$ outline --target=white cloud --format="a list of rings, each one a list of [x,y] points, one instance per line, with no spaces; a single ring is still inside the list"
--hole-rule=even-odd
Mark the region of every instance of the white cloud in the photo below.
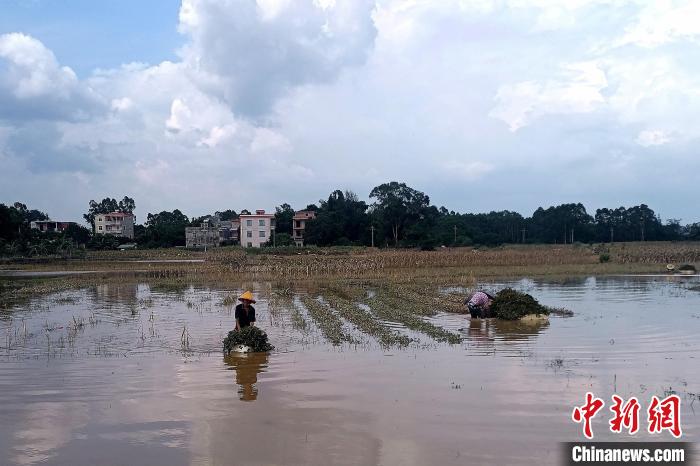
[[[686,39],[691,40],[696,43],[700,37],[700,3],[696,0],[656,0],[643,3],[645,4],[635,23],[628,26],[623,36],[614,45],[621,46],[630,44],[650,48],[657,47],[670,42]]]
[[[125,98],[113,99],[111,102],[111,108],[116,111],[126,111],[133,107],[133,101],[127,97],[123,97]]]
[[[0,197],[25,200],[57,215],[62,214],[49,200],[66,197],[66,212],[82,212],[89,198],[129,194],[136,198],[140,214],[178,207],[191,216],[222,208],[270,208],[282,202],[303,206],[340,187],[365,195],[377,184],[395,179],[425,191],[436,204],[457,210],[517,209],[527,214],[539,205],[573,199],[617,206],[626,192],[633,202],[648,202],[669,216],[690,217],[671,199],[695,188],[691,173],[700,167],[691,145],[700,134],[700,75],[692,57],[697,46],[692,24],[674,17],[689,3],[656,4],[652,14],[648,2],[524,0],[368,1],[335,0],[278,1],[184,0],[180,9],[180,29],[186,42],[177,59],[152,65],[129,63],[79,79],[36,39],[22,34],[1,36],[0,63]],[[678,181],[667,193],[643,192],[660,171]],[[651,164],[639,145],[663,150],[665,165]],[[201,187],[183,196],[181,186],[188,186],[197,179]],[[635,32],[657,27],[646,39]],[[660,26],[643,18],[658,15]],[[76,193],[64,194],[67,185]]]
[[[22,33],[0,34],[0,100],[0,118],[14,119],[38,117],[65,118],[86,118],[91,111],[101,104],[90,88],[82,84],[70,67],[60,66],[53,53],[38,40]]]
[[[500,87],[496,95],[497,106],[490,112],[490,116],[502,120],[507,123],[511,131],[515,131],[544,115],[553,114],[589,113],[598,108],[605,100],[601,92],[608,85],[605,73],[596,62],[581,62],[562,66],[563,70],[561,78],[543,83],[528,81]]]
[[[662,145],[670,142],[672,138],[670,134],[662,130],[644,130],[639,133],[636,142],[640,145],[645,147]]]
[[[363,64],[372,46],[376,32],[370,14],[374,5],[369,0],[340,0],[335,2],[264,0],[253,2],[223,2],[212,0],[184,0],[180,12],[180,30],[191,38],[191,42],[183,51],[184,60],[194,69],[219,78],[215,90],[237,113],[259,116],[269,111],[277,99],[296,86],[332,82],[344,68]]]
[[[17,98],[22,99],[48,95],[56,95],[66,99],[78,85],[78,81],[74,72],[68,67],[60,67],[53,53],[40,42],[32,37],[19,33],[12,33],[0,35],[0,57],[8,62],[9,68],[4,80],[6,84],[10,86],[13,93]]]

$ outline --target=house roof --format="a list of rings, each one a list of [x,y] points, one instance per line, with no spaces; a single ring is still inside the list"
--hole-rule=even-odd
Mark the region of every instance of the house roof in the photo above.
[[[300,211],[297,211],[294,216],[293,219],[306,219],[315,218],[316,214],[314,211],[304,210]]]
[[[276,215],[272,214],[241,214],[240,216],[239,214],[239,220],[240,218],[257,217],[261,217],[272,218]]]
[[[110,212],[112,213],[100,214],[97,215],[101,215],[112,216],[121,217],[133,217],[133,214],[121,212]]]

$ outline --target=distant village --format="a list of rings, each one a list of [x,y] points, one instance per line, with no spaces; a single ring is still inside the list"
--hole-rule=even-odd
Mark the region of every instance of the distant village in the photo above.
[[[260,208],[253,213],[242,213],[232,220],[221,220],[217,214],[203,217],[201,223],[197,226],[185,227],[186,248],[205,249],[228,245],[239,245],[246,247],[258,248],[265,244],[274,244],[276,232],[275,215]],[[122,238],[134,239],[134,224],[135,217],[132,213],[116,212],[95,215],[94,234],[99,235],[106,235]],[[295,245],[300,247],[304,246],[304,234],[307,222],[315,218],[315,212],[308,210],[296,211],[292,221],[292,232],[283,232],[290,234]],[[37,220],[30,223],[31,229],[43,232],[63,232],[77,222],[46,220]],[[127,249],[136,245],[126,244],[121,247]]]

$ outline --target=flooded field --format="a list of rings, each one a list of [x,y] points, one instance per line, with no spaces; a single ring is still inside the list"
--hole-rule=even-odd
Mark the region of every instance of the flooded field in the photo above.
[[[548,322],[530,324],[475,320],[455,312],[467,291],[459,288],[439,289],[440,300],[426,297],[418,287],[396,291],[388,287],[353,284],[312,286],[292,290],[265,282],[253,283],[259,326],[266,330],[276,350],[268,354],[222,356],[221,341],[234,324],[233,305],[243,286],[235,289],[165,288],[147,283],[102,285],[44,296],[0,313],[0,460],[7,465],[56,464],[60,465],[377,464],[559,464],[559,442],[582,440],[581,427],[570,420],[571,411],[590,390],[608,403],[612,394],[639,398],[644,408],[650,396],[680,395],[684,439],[694,441],[700,430],[700,294],[698,277],[583,277],[569,280],[522,280],[482,284],[490,290],[509,285],[532,294],[543,304],[571,309],[573,317],[551,316]],[[628,440],[627,436],[608,432],[608,411],[593,421],[597,440]],[[666,432],[654,439],[673,440]],[[645,432],[635,438],[651,438]]]

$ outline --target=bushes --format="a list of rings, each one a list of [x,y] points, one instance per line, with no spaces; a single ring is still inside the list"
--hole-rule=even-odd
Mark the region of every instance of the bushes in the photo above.
[[[237,345],[245,345],[250,347],[252,352],[262,352],[274,350],[274,346],[268,343],[268,338],[266,333],[257,327],[251,326],[247,326],[238,331],[230,331],[227,336],[223,341],[223,349],[226,354],[230,353]]]
[[[506,288],[497,293],[491,307],[494,317],[506,320],[516,320],[527,315],[549,315],[549,310],[540,304],[529,294],[519,292],[510,288]]]

